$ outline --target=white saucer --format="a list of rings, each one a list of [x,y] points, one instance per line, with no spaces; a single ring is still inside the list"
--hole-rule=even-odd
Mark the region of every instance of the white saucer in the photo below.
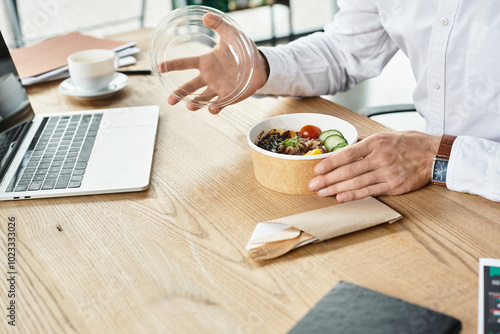
[[[76,86],[73,82],[71,78],[69,78],[60,83],[59,88],[60,92],[66,95],[83,99],[95,99],[104,98],[119,91],[124,88],[129,84],[129,80],[128,76],[122,73],[116,72],[113,79],[110,83],[104,90],[96,91],[90,91],[82,89]]]

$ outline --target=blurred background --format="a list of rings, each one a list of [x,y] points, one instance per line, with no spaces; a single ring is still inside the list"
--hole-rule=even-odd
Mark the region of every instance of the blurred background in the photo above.
[[[44,39],[74,31],[79,31],[86,34],[100,37],[143,28],[153,28],[166,15],[175,8],[188,4],[205,4],[225,11],[237,21],[244,32],[259,45],[277,45],[322,29],[325,24],[331,22],[338,9],[335,0],[302,1],[298,0],[282,1],[254,0],[31,0],[5,0],[0,3],[0,28],[10,48],[30,45]],[[379,76],[364,82],[348,92],[324,97],[356,111],[364,113],[368,110],[382,106],[407,105],[412,103],[412,93],[415,83],[408,60],[402,53],[398,52]],[[399,130],[413,129],[423,131],[424,127],[423,119],[415,113],[404,112],[390,115],[373,116],[374,119]]]

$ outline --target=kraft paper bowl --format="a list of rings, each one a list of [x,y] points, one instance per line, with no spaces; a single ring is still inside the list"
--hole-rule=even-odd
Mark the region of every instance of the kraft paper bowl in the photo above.
[[[315,175],[313,170],[315,165],[323,159],[335,153],[333,152],[317,155],[310,156],[296,155],[289,155],[267,151],[257,146],[258,135],[264,130],[264,135],[274,128],[278,128],[298,132],[304,125],[313,125],[318,127],[323,131],[333,129],[337,129],[343,134],[349,145],[356,142],[358,138],[358,134],[356,128],[351,124],[337,117],[322,114],[308,113],[299,113],[295,114],[289,114],[272,117],[260,122],[250,129],[247,136],[247,140],[251,150],[255,175],[259,183],[268,188],[282,193],[291,194],[313,194],[308,188],[308,183]]]

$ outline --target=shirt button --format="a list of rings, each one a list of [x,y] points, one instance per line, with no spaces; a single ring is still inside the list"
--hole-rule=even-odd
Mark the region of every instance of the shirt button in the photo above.
[[[447,18],[446,17],[442,17],[440,20],[440,24],[443,26],[447,26],[449,22]]]
[[[435,80],[432,84],[432,88],[436,90],[439,90],[440,86],[438,82],[436,81]]]

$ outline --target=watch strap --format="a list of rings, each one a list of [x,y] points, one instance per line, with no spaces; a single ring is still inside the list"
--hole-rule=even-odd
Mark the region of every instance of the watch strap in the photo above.
[[[444,134],[441,139],[441,140],[438,151],[434,158],[431,175],[431,179],[432,183],[443,186],[446,186],[446,183],[435,178],[434,171],[435,173],[434,167],[437,162],[436,159],[443,161],[443,158],[446,162],[446,165],[450,157],[452,146],[456,138],[456,136],[452,136]]]
[[[445,158],[449,159],[451,152],[452,146],[457,136],[453,136],[444,134],[441,139],[440,145],[436,156],[441,158]]]

